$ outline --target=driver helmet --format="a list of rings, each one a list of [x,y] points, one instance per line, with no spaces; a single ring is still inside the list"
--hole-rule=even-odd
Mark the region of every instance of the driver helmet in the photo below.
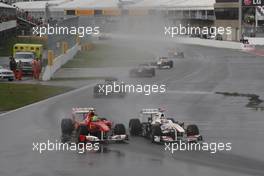
[[[162,112],[160,115],[160,117],[161,123],[165,123],[166,119],[165,120],[165,116]]]

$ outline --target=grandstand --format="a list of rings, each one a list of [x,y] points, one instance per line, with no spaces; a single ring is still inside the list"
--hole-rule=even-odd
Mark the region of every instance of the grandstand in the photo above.
[[[223,40],[239,40],[239,27],[238,18],[239,0],[102,0],[54,0],[50,1],[40,1],[20,2],[13,4],[18,8],[28,12],[29,15],[47,22],[48,19],[59,20],[75,16],[88,16],[92,23],[100,18],[104,20],[110,18],[120,19],[123,16],[140,16],[140,18],[134,19],[139,21],[144,19],[145,16],[151,16],[155,14],[157,18],[160,17],[170,24],[178,24],[179,22],[183,24],[189,24],[195,26],[203,26],[232,27],[232,34],[223,36]],[[257,7],[256,12],[257,16],[256,25],[262,29],[264,24],[264,7]]]
[[[54,0],[50,1],[37,1],[19,2],[13,4],[13,5],[18,8],[24,11],[24,12],[28,12],[28,15],[38,19],[44,19],[48,18],[59,19],[64,17],[64,11],[62,8],[58,9],[55,9],[55,7],[65,2],[65,0]],[[50,12],[47,12],[48,11]]]

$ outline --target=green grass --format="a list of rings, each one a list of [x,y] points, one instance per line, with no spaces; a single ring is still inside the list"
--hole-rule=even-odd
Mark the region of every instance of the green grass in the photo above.
[[[11,56],[13,53],[13,48],[14,44],[18,43],[22,43],[39,44],[43,44],[45,49],[46,45],[44,41],[39,41],[31,39],[26,39],[14,37],[13,37],[11,38],[2,45],[0,45],[0,57],[5,56]]]
[[[0,83],[0,111],[6,111],[18,108],[38,101],[63,93],[70,90],[70,88],[62,87],[48,86],[40,85],[26,84]]]
[[[135,65],[138,61],[142,61],[147,60],[152,57],[154,57],[149,53],[148,53],[143,50],[134,50],[128,47],[124,46],[113,46],[109,44],[96,44],[94,49],[90,51],[86,51],[80,52],[77,54],[73,60],[71,60],[62,67],[67,68],[77,68],[98,67],[119,67]]]

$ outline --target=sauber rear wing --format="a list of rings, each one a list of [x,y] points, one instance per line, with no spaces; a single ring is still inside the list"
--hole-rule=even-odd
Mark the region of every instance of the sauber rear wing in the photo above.
[[[166,110],[162,108],[150,108],[148,109],[143,109],[139,112],[142,114],[151,114],[149,115],[153,114],[156,114],[162,112],[164,112]]]
[[[149,115],[153,114],[156,114],[160,112],[159,109],[143,109],[139,112],[142,114],[151,114]]]

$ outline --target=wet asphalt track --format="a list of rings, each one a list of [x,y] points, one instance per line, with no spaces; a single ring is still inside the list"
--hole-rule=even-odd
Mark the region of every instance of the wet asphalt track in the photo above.
[[[175,61],[175,68],[171,70],[159,70],[155,78],[149,79],[144,78],[139,80],[126,78],[126,82],[160,83],[167,84],[168,93],[164,95],[143,96],[139,95],[130,95],[123,99],[92,99],[92,89],[88,88],[77,91],[45,101],[23,109],[0,116],[0,176],[46,176],[61,175],[65,176],[78,175],[119,176],[123,175],[128,176],[143,175],[154,176],[158,175],[191,176],[229,176],[264,175],[264,154],[263,150],[264,142],[264,112],[250,110],[244,107],[248,101],[244,98],[225,97],[212,93],[216,91],[224,91],[260,94],[263,98],[264,86],[264,58],[254,56],[230,50],[199,47],[195,46],[186,46],[182,49],[185,50],[186,59]],[[162,106],[166,108],[168,114],[181,121],[198,124],[206,142],[232,142],[232,151],[213,154],[206,152],[176,152],[172,154],[165,152],[163,145],[154,145],[142,138],[131,138],[129,144],[117,144],[109,145],[106,153],[92,153],[78,154],[74,152],[45,152],[41,154],[32,150],[32,143],[59,140],[60,134],[60,119],[71,114],[71,107],[79,107],[95,106],[99,115],[127,124],[130,118],[135,116],[141,108]]]

